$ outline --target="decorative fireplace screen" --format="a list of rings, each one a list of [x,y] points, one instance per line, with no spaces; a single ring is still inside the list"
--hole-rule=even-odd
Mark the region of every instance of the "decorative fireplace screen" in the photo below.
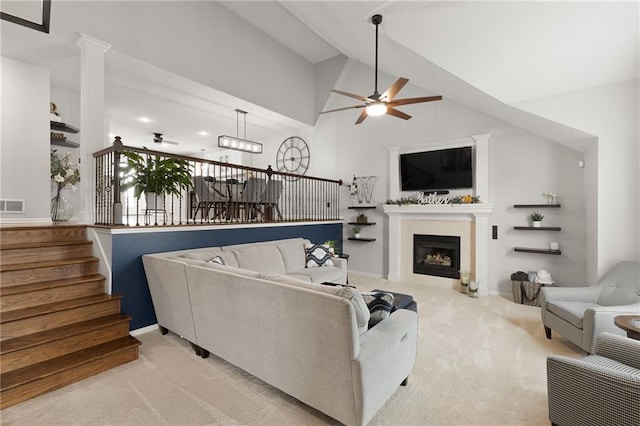
[[[432,235],[414,234],[413,255],[413,272],[417,274],[421,274],[458,279],[460,266],[460,236]]]

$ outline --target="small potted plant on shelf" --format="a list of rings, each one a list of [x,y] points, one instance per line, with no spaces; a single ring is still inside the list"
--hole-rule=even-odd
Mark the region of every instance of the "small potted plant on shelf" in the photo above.
[[[530,214],[530,218],[534,227],[536,228],[541,227],[541,221],[543,220],[544,216],[544,215],[537,211],[534,212]]]
[[[360,238],[360,234],[361,228],[358,226],[354,226],[352,229],[352,230],[354,234],[354,238]]]

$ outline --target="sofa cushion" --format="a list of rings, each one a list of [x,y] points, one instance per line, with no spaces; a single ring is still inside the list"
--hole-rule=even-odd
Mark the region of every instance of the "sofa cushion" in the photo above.
[[[246,247],[237,248],[232,251],[240,268],[264,273],[285,274],[286,270],[281,254],[276,245],[268,244],[260,244],[258,245],[250,245]]]
[[[238,264],[233,253],[223,251],[219,248],[209,248],[207,249],[197,249],[193,251],[182,254],[181,257],[207,262],[211,260],[217,256],[220,256],[224,260],[225,264],[234,267],[238,267]]]
[[[630,290],[625,288],[609,287],[604,287],[601,292],[598,298],[597,303],[604,306],[614,306],[631,304],[640,302],[640,296],[634,292]]]
[[[291,275],[271,274],[262,274],[263,279],[304,288],[325,293],[331,294],[345,298],[350,302],[354,309],[357,327],[360,334],[364,333],[368,328],[370,316],[369,310],[360,293],[352,287],[339,285],[333,286],[328,286],[320,284],[306,282],[290,276]]]
[[[306,264],[307,268],[313,268],[327,266],[334,266],[334,265],[331,259],[333,257],[329,246],[324,244],[316,244],[308,243],[305,244],[306,258]]]
[[[278,244],[277,247],[282,257],[287,272],[304,268],[306,264],[305,247],[305,240],[301,239],[291,240]]]
[[[583,318],[584,314],[587,309],[599,306],[601,306],[595,303],[583,302],[556,301],[556,302],[548,302],[548,310],[581,330],[583,327]]]
[[[370,313],[370,319],[367,326],[370,328],[389,316],[393,310],[394,298],[393,294],[382,292],[371,292],[369,293],[363,293],[362,295],[364,302],[365,302]]]
[[[333,281],[338,280],[342,277],[342,272],[339,268],[335,267],[319,267],[315,268],[306,268],[289,272],[287,275],[298,277],[305,276],[313,282],[320,283],[325,282],[329,282]]]
[[[300,280],[307,282],[312,282],[312,280],[310,276],[308,275],[292,273],[287,273],[286,277],[287,276]]]

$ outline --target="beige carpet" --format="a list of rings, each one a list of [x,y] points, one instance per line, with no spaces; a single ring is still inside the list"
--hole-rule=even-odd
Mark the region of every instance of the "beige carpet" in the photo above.
[[[557,335],[551,340],[545,339],[539,308],[515,304],[499,295],[473,299],[454,290],[440,286],[393,283],[352,274],[350,282],[362,290],[380,288],[412,294],[419,305],[419,338],[417,363],[406,387],[400,387],[372,421],[370,425],[548,425],[546,382],[546,355],[561,354],[576,357],[584,355],[579,349]],[[194,354],[188,343],[171,333],[165,336],[155,331],[138,336],[142,343],[139,360],[1,411],[2,425],[323,425],[337,422],[214,356],[204,360]]]

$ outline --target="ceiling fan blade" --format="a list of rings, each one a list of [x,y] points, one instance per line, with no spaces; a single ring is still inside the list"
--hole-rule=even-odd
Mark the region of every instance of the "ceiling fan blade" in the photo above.
[[[321,114],[339,111],[357,108],[363,108],[366,106],[364,105],[357,105],[353,106],[346,107],[330,110],[320,112],[319,114]]]
[[[408,83],[409,79],[403,78],[401,77],[395,82],[382,94],[382,98],[391,101],[402,88]]]
[[[395,109],[391,107],[388,107],[387,112],[387,114],[406,120],[408,120],[413,117],[405,113]]]
[[[331,92],[337,93],[346,96],[366,102],[368,99],[362,96],[355,94],[339,90],[335,89],[332,89]]]
[[[427,97],[409,98],[394,100],[388,102],[388,106],[394,106],[412,104],[425,102],[438,101],[442,99],[442,96],[430,96],[432,97]]]
[[[366,109],[362,111],[362,112],[358,118],[355,123],[357,125],[362,123],[368,116]]]

